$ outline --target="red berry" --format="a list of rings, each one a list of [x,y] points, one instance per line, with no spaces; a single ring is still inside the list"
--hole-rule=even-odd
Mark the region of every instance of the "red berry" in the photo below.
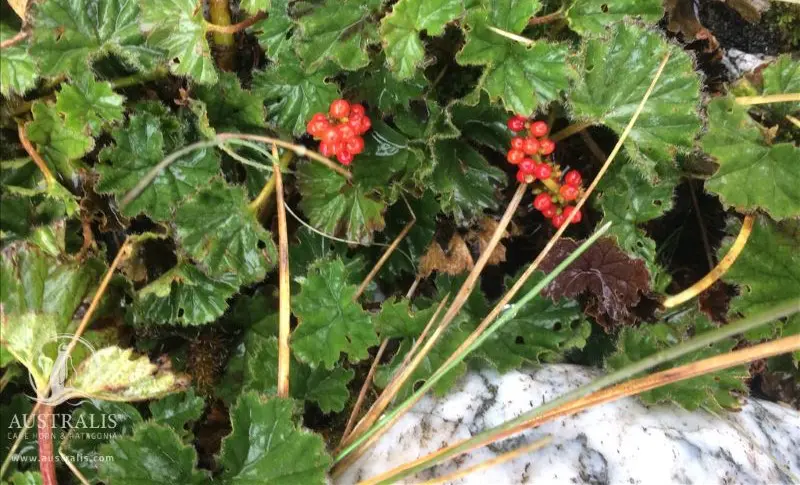
[[[341,123],[336,128],[339,133],[340,140],[346,141],[357,135],[354,129],[347,123]]]
[[[320,138],[324,141],[330,144],[334,144],[339,141],[340,137],[338,130],[334,127],[329,127],[324,131],[319,133]]]
[[[519,164],[519,170],[528,175],[533,175],[536,164],[532,159],[528,158],[524,158]]]
[[[365,108],[360,104],[352,104],[350,107],[350,115],[348,116],[363,116],[365,113]]]
[[[552,172],[552,168],[546,163],[538,163],[534,169],[533,174],[537,179],[544,180],[550,178]]]
[[[520,163],[525,157],[524,151],[517,149],[513,149],[513,148],[507,152],[507,159],[510,164],[516,165]]]
[[[543,193],[539,193],[535,198],[533,203],[533,207],[540,211],[543,211],[548,208],[553,206],[551,198],[549,194]]]
[[[312,121],[323,121],[327,122],[328,121],[327,116],[323,113],[319,112],[321,113],[315,113],[312,117]]]
[[[354,157],[352,153],[345,149],[345,150],[338,151],[336,155],[338,161],[344,165],[350,165]]]
[[[564,208],[563,213],[565,217],[565,219],[575,210],[575,206],[568,206]],[[571,222],[573,224],[580,222],[582,218],[582,213],[579,211],[577,211],[574,216]]]
[[[531,124],[529,130],[531,134],[535,137],[540,138],[548,134],[549,129],[547,124],[543,121],[536,121]]]
[[[510,118],[507,123],[508,128],[512,131],[517,132],[524,130],[526,119],[519,115],[515,115]]]
[[[555,142],[549,139],[545,138],[539,141],[540,147],[539,151],[543,155],[549,155],[554,152],[555,148]]]
[[[353,129],[355,133],[360,133],[362,120],[364,115],[351,115],[348,119],[347,124]]]
[[[554,205],[552,205],[541,211],[544,217],[549,219],[555,216],[557,212],[557,207]]]
[[[350,112],[350,103],[343,99],[337,99],[332,102],[329,109],[329,113],[332,117],[337,119],[344,118],[348,116]]]
[[[582,182],[582,178],[579,172],[575,170],[570,170],[565,174],[564,178],[564,182],[569,185],[575,186],[579,188]]]
[[[520,137],[513,137],[511,140],[511,146],[513,149],[522,150],[525,142],[525,139],[524,139]]]
[[[322,155],[326,157],[330,157],[330,156],[335,154],[335,144],[330,144],[323,141],[322,141],[319,146],[319,150]]]
[[[347,151],[348,151],[354,155],[356,155],[362,152],[364,148],[364,141],[361,137],[356,135],[346,141],[346,147]]]
[[[531,155],[537,154],[540,146],[538,141],[535,138],[529,137],[524,140],[524,143],[522,149],[526,154]]]
[[[558,228],[563,225],[566,220],[566,216],[562,213],[560,214],[556,214],[551,218],[551,222],[554,227]]]
[[[311,134],[312,136],[316,134],[316,126],[314,121],[312,120],[313,121],[309,121],[307,125],[307,133]]]
[[[559,193],[564,199],[568,201],[575,200],[579,194],[579,189],[572,185],[565,185],[560,186]]]
[[[530,178],[529,180],[530,175],[523,172],[524,171],[518,170],[516,174],[516,178],[519,183],[530,183]]]
[[[346,141],[342,140],[341,140],[337,142],[336,143],[334,147],[334,151],[337,155],[338,154],[344,151],[348,151],[347,148]]]
[[[371,121],[369,117],[365,116],[362,116],[360,124],[360,129],[356,130],[358,134],[363,134],[367,132],[371,127]]]

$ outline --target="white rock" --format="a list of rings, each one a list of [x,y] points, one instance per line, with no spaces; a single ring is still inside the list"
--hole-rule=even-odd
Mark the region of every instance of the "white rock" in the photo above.
[[[800,413],[792,409],[757,399],[747,399],[741,412],[715,416],[705,412],[688,412],[675,406],[646,407],[632,397],[591,409],[577,415],[558,420],[495,445],[481,449],[421,473],[404,483],[417,483],[467,468],[548,434],[552,435],[554,441],[545,448],[470,475],[453,483],[482,485],[535,483],[539,485],[554,484],[699,484],[800,484]],[[448,396],[442,399],[424,398],[336,481],[337,485],[352,484],[400,465],[512,418],[595,378],[598,371],[571,365],[549,365],[539,369],[500,375],[488,370],[468,374]]]

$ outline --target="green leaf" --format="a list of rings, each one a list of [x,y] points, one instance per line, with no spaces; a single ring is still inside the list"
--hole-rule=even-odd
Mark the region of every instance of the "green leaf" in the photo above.
[[[583,36],[603,34],[608,26],[620,21],[627,17],[636,17],[648,23],[654,23],[660,20],[664,14],[664,10],[661,0],[616,0],[612,2],[605,0],[575,0],[565,14],[571,29]]]
[[[738,409],[740,404],[737,394],[747,394],[747,388],[744,382],[749,376],[746,366],[735,367],[667,385],[638,395],[647,405],[670,401],[690,410],[695,410],[701,407],[717,412],[727,409]],[[659,323],[623,328],[618,339],[618,350],[608,358],[607,365],[612,370],[619,369],[667,348],[672,347],[692,337],[714,329],[713,325],[703,316],[693,316],[689,322],[667,323]],[[736,344],[736,339],[725,339],[701,350],[691,353],[657,369],[661,370],[686,364],[731,351]]]
[[[262,280],[277,261],[277,251],[270,233],[261,226],[253,212],[249,209],[244,190],[239,187],[232,187],[221,181],[216,180],[190,198],[176,210],[175,221],[176,235],[181,245],[211,277],[220,277],[227,273],[237,274],[242,284]]]
[[[88,132],[95,136],[99,135],[104,125],[114,123],[122,120],[124,111],[123,105],[124,97],[115,94],[109,82],[97,82],[91,74],[87,72],[73,78],[69,84],[64,84],[57,94],[55,108],[64,115],[66,125],[75,131],[86,132],[88,126]]]
[[[35,87],[38,76],[38,70],[33,58],[27,52],[29,42],[25,40],[15,45],[4,48],[0,57],[0,92],[5,98],[13,94],[23,95],[31,89]],[[4,22],[0,22],[0,42],[4,42],[17,34],[17,31]]]
[[[267,118],[270,123],[295,135],[302,135],[306,130],[306,125],[315,112],[327,112],[331,102],[339,97],[339,91],[334,83],[327,82],[327,78],[333,76],[336,71],[326,68],[307,75],[292,56],[286,54],[265,71],[256,72],[253,77],[252,89],[255,94],[262,97],[267,104]]]
[[[324,413],[340,412],[345,408],[350,396],[348,385],[356,373],[351,369],[346,369],[337,366],[330,370],[321,367],[313,368],[292,358],[290,365],[290,377],[289,386],[291,398],[315,402]],[[276,337],[251,341],[248,345],[254,347],[252,357],[247,360],[244,381],[244,389],[256,391],[262,394],[275,395],[277,391],[278,359],[278,343]]]
[[[483,359],[502,373],[526,365],[550,362],[563,361],[567,352],[583,349],[591,332],[591,325],[584,316],[581,306],[574,300],[562,299],[555,302],[542,296],[537,296],[518,312],[514,318],[501,328],[476,351],[474,358]],[[531,290],[544,275],[540,271],[527,281],[520,291],[524,293]],[[478,315],[473,325],[477,326],[477,320],[484,315]],[[511,286],[511,278],[506,283],[507,288]]]
[[[800,92],[800,62],[793,60],[790,55],[786,54],[778,57],[778,59],[761,71],[763,79],[763,90],[762,94],[769,95],[791,93],[796,93]],[[800,112],[800,102],[785,102],[783,103],[776,103],[769,105],[769,109],[781,116]]]
[[[175,430],[181,435],[189,434],[185,427],[190,424],[198,420],[202,415],[205,407],[205,403],[203,398],[195,394],[194,390],[190,388],[187,392],[170,395],[160,400],[152,401],[149,405],[152,420],[161,424],[165,424]]]
[[[800,300],[800,254],[797,250],[800,244],[797,228],[790,225],[794,223],[777,224],[764,217],[758,217],[755,222],[751,234],[743,251],[722,278],[724,282],[736,285],[740,293],[730,301],[729,313],[735,318],[739,315],[748,316],[773,307],[778,302],[794,300]],[[748,339],[756,341],[774,336],[780,325],[772,324],[756,329],[745,334]],[[730,250],[732,239],[725,240],[718,253],[720,259]],[[740,224],[736,223],[730,228],[733,235],[738,232]],[[796,315],[791,320],[797,321],[800,317]]]
[[[371,241],[373,231],[384,229],[385,223],[383,213],[385,209],[384,202],[370,198],[360,185],[350,183],[339,174],[316,162],[311,161],[299,164],[297,172],[297,185],[302,198],[300,206],[314,228],[327,234],[340,236],[352,241],[367,243]]]
[[[598,187],[599,193],[594,200],[594,205],[604,212],[603,223],[610,220],[613,224],[608,234],[616,238],[619,245],[626,253],[644,260],[650,274],[653,287],[662,289],[668,282],[669,276],[657,261],[657,251],[656,244],[640,226],[645,223],[662,216],[673,207],[673,194],[678,181],[677,169],[667,165],[660,167],[661,173],[657,182],[653,184],[645,178],[636,167],[626,161],[621,160],[611,166],[609,173],[603,178]]]
[[[45,2],[37,2],[33,14],[33,38],[30,54],[35,59],[43,75],[54,77],[63,74],[74,76],[87,71],[92,61],[114,53],[132,67],[139,70],[153,69],[163,55],[161,49],[145,45],[144,39],[139,30],[138,19],[148,11],[147,5],[141,13],[138,2],[127,0],[49,0]],[[156,9],[157,14],[162,9]]]
[[[171,119],[162,119],[148,112],[131,116],[129,123],[123,128],[115,129],[112,134],[116,144],[102,149],[99,157],[102,163],[94,166],[101,177],[95,189],[101,193],[111,193],[121,198],[130,190],[151,170],[166,157],[169,141],[164,139]],[[155,220],[168,220],[178,203],[201,187],[205,186],[210,179],[219,172],[219,160],[213,148],[203,148],[191,152],[181,157],[166,168],[143,190],[141,194],[123,209],[122,213],[130,217],[143,213]]]
[[[408,108],[410,101],[416,99],[421,98],[428,84],[421,71],[415,70],[413,76],[405,80],[400,80],[388,69],[383,55],[376,58],[368,68],[357,71],[347,78],[348,87],[356,91],[360,99],[365,100],[372,104],[382,113],[394,112],[398,108]]]
[[[383,0],[325,0],[321,5],[305,4],[311,12],[298,19],[298,36],[296,42],[296,49],[308,72],[314,72],[323,67],[328,59],[343,69],[353,71],[366,66],[370,62],[366,50],[369,45],[378,43],[376,27],[372,19],[382,4]]]
[[[0,325],[2,332],[0,339],[4,352],[9,352],[19,362],[27,368],[29,373],[33,376],[37,391],[43,390],[48,386],[49,380],[55,361],[55,355],[51,345],[57,340],[58,332],[58,323],[54,314],[43,314],[27,313],[10,316],[3,315]]]
[[[306,277],[298,279],[302,290],[293,300],[292,310],[299,322],[292,335],[292,351],[298,359],[315,367],[320,363],[331,370],[339,359],[340,353],[345,353],[353,363],[367,358],[369,347],[377,344],[378,340],[369,315],[363,310],[359,303],[353,301],[357,286],[349,284],[346,268],[342,260],[337,258],[331,261],[324,261],[310,270]]]
[[[507,126],[508,114],[502,107],[492,103],[486,93],[482,93],[480,97],[476,97],[472,100],[462,99],[448,105],[448,113],[450,121],[457,129],[463,137],[475,142],[489,147],[499,152],[504,152],[508,150],[511,138],[510,131]]]
[[[139,0],[141,5],[140,23],[143,31],[147,33],[147,45],[153,48],[165,51],[170,60],[169,65],[172,73],[191,77],[200,84],[215,84],[218,78],[211,52],[206,36],[206,27],[202,8],[197,8],[196,0]]]
[[[207,472],[196,469],[197,453],[192,446],[184,445],[178,435],[171,428],[152,422],[148,422],[137,426],[133,436],[118,437],[100,447],[100,454],[114,459],[101,462],[99,469],[99,476],[104,482],[120,485],[128,485],[151,484],[155,485],[194,484],[208,483],[210,479]]]
[[[717,160],[720,169],[706,182],[706,189],[720,196],[724,204],[733,206],[744,213],[760,209],[767,211],[773,218],[782,219],[800,215],[800,193],[796,190],[800,183],[800,166],[797,162],[800,157],[800,149],[790,143],[767,143],[763,128],[750,118],[746,108],[738,105],[731,97],[713,99],[708,106],[709,129],[702,140],[702,149]]]
[[[246,12],[251,15],[254,15],[261,11],[269,11],[270,16],[272,16],[276,5],[276,0],[242,0],[240,3],[240,9]]]
[[[221,316],[227,308],[227,299],[233,296],[239,289],[239,277],[234,273],[226,273],[214,278],[207,275],[192,264],[183,262],[137,292],[131,314],[133,324],[141,325],[152,324],[176,324],[188,326],[204,324],[212,322]]]
[[[294,23],[288,14],[288,0],[271,0],[271,6],[268,10],[269,14],[267,18],[254,24],[251,30],[255,35],[261,48],[265,50],[268,57],[272,59],[277,59],[283,52],[290,52],[292,45],[290,33],[293,31]],[[245,9],[245,3],[243,2],[240,7]]]
[[[361,256],[348,257],[348,244],[332,240],[312,231],[306,227],[301,227],[294,233],[295,239],[289,243],[290,274],[295,275],[306,274],[311,266],[320,260],[338,257],[344,260],[350,283],[359,283],[367,273],[365,262]]]
[[[392,12],[381,20],[380,32],[384,47],[384,51],[389,65],[399,79],[408,79],[414,76],[417,67],[422,63],[425,53],[424,46],[420,38],[420,34],[425,31],[427,35],[432,37],[441,35],[444,31],[445,26],[463,13],[464,7],[462,0],[439,0],[435,1],[417,0],[399,0],[392,8]]]
[[[232,433],[223,440],[220,462],[224,470],[222,477],[225,483],[240,484],[268,483],[278,485],[322,485],[327,483],[326,474],[331,462],[322,439],[294,424],[293,413],[293,404],[291,400],[277,398],[265,400],[255,393],[250,392],[242,395],[231,411]]]
[[[460,65],[484,66],[484,71],[478,85],[488,93],[493,101],[500,99],[507,110],[527,115],[537,110],[539,106],[559,98],[561,92],[567,90],[572,73],[567,58],[569,50],[566,45],[541,42],[526,46],[498,34],[488,29],[489,26],[510,24],[512,29],[518,22],[509,5],[490,13],[482,10],[474,10],[467,17],[466,22],[469,27],[466,37],[466,44],[456,57]]]
[[[194,95],[206,104],[208,120],[212,127],[219,132],[229,131],[234,132],[262,132],[266,126],[264,109],[260,98],[241,88],[238,78],[232,73],[221,73],[219,82],[212,87],[200,85],[194,88]]]
[[[481,154],[469,145],[459,140],[441,140],[434,143],[433,152],[435,163],[432,181],[433,189],[439,196],[439,201],[443,211],[454,216],[457,225],[464,225],[478,216],[485,210],[492,210],[498,208],[499,200],[495,193],[506,186],[506,177],[503,171],[490,165]]]
[[[90,482],[95,482],[99,480],[98,469],[104,458],[99,449],[103,445],[108,443],[112,438],[132,435],[135,427],[143,422],[141,415],[133,406],[125,403],[110,402],[99,400],[86,400],[71,415],[70,427],[62,443],[61,448],[71,459],[73,463]]]
[[[39,154],[53,167],[65,177],[72,177],[80,163],[76,161],[94,148],[94,140],[82,130],[67,125],[53,106],[37,100],[32,106],[33,121],[27,125],[27,134],[29,139],[36,144]]]
[[[608,37],[588,40],[582,53],[579,70],[583,75],[576,83],[569,99],[575,117],[582,121],[604,125],[619,133],[624,130],[652,81],[666,53],[671,51],[671,57],[624,145],[629,157],[649,180],[657,178],[656,167],[673,164],[676,154],[690,150],[702,123],[697,110],[700,99],[700,83],[690,56],[677,46],[671,45],[658,34],[636,26],[622,23],[616,26]]]
[[[40,472],[35,472],[28,471],[24,472],[16,472],[9,477],[8,485],[42,485],[43,483],[42,478]]]
[[[63,398],[87,397],[112,401],[137,401],[158,398],[184,390],[188,387],[188,378],[175,374],[169,369],[169,363],[158,365],[154,364],[145,356],[136,356],[130,348],[125,350],[112,345],[92,353],[75,369],[75,373],[68,379]]]
[[[0,404],[0,430],[3,434],[0,440],[0,454],[5,460],[9,455],[12,444],[21,437],[19,445],[11,460],[19,460],[20,468],[24,468],[25,463],[36,463],[38,456],[37,432],[35,428],[30,429],[21,436],[22,428],[33,407],[33,401],[21,392],[13,394],[10,399]],[[10,369],[5,369],[6,373]]]

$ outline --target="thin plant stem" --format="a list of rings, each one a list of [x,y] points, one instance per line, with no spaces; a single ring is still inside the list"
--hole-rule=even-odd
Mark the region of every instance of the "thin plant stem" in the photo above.
[[[606,159],[606,155],[588,131],[585,129],[579,132],[582,139],[589,149],[593,155],[599,162],[604,163]]]
[[[37,418],[37,431],[38,451],[39,467],[43,485],[57,485],[55,466],[52,424],[53,426],[53,406],[44,403],[40,408]]]
[[[279,324],[278,347],[278,368],[277,393],[279,397],[289,397],[290,360],[290,349],[289,345],[290,331],[291,307],[289,256],[286,214],[284,207],[284,188],[277,146],[273,144],[273,176],[275,184],[279,245]]]
[[[569,137],[582,131],[592,126],[592,122],[576,122],[566,127],[555,133],[550,137],[552,141],[557,142]]]
[[[213,31],[212,39],[213,38],[217,63],[220,68],[225,71],[232,71],[234,68],[236,50],[234,49],[235,41],[233,33],[222,31]],[[222,28],[231,26],[231,16],[228,0],[209,0],[209,13],[212,24],[207,24]]]
[[[446,294],[439,306],[414,343],[404,358],[395,374],[390,382],[390,385],[397,379],[399,375],[409,364],[412,359],[416,355],[419,348],[425,340],[437,317],[441,309],[446,303],[449,298],[449,294]]]
[[[414,225],[416,222],[416,217],[412,214],[412,218],[404,227],[398,235],[386,249],[382,255],[358,287],[353,299],[356,300],[363,294],[369,284],[382,268]]]
[[[294,157],[294,153],[290,151],[286,151],[280,159],[278,163],[273,163],[273,173],[262,188],[257,196],[249,205],[250,209],[257,214],[261,212],[267,204],[276,188],[278,174],[275,172],[284,172]],[[281,205],[283,198],[282,196],[277,203]]]
[[[681,304],[695,297],[710,287],[725,274],[734,263],[744,248],[751,234],[755,218],[753,215],[747,215],[744,219],[742,226],[734,242],[728,252],[712,270],[701,279],[685,290],[664,300],[663,305],[666,308],[672,308]]]
[[[371,384],[379,363],[388,344],[389,339],[385,338],[382,342],[374,358],[360,391],[347,422],[339,444],[346,439],[352,430],[362,406],[369,388]],[[407,299],[412,298],[422,278],[417,276],[412,284],[409,288],[406,294]]]
[[[272,173],[272,167],[254,161],[249,159],[242,156],[237,153],[226,144],[222,143],[217,146],[232,158],[244,165],[252,167],[260,171]]]
[[[233,34],[240,32],[250,27],[261,20],[265,19],[267,16],[266,12],[261,11],[256,14],[238,23],[230,25],[222,25],[206,22],[205,27],[206,27],[206,31],[214,33]]]
[[[150,72],[143,72],[115,79],[110,81],[113,88],[116,89],[120,89],[163,78],[168,76],[169,72],[168,68],[164,66],[158,66]]]
[[[339,473],[357,458],[364,449],[361,445],[368,440],[373,440],[387,429],[386,424],[394,421],[407,411],[429,390],[444,376],[489,338],[499,329],[514,318],[520,310],[535,297],[576,259],[582,254],[610,228],[612,222],[607,222],[590,237],[584,241],[551,272],[543,278],[526,294],[517,302],[510,306],[491,328],[484,332],[467,347],[455,353],[427,379],[413,395],[383,417],[371,428],[362,434],[336,456],[334,474]]]
[[[509,421],[464,440],[405,464],[361,483],[367,485],[391,483],[419,472],[446,460],[510,437],[553,420],[578,413],[589,408],[654,389],[670,384],[772,356],[794,351],[800,347],[800,334],[736,351],[720,355],[663,371],[616,385],[607,389],[598,388],[593,392],[580,395],[553,407],[548,404],[523,414]],[[570,395],[604,378],[602,378],[567,394]],[[769,316],[763,323],[770,322]],[[795,305],[794,312],[800,310]]]
[[[0,42],[0,50],[13,46],[21,42],[29,37],[30,32],[26,30],[22,30],[10,38]]]
[[[489,30],[497,34],[520,43],[527,46],[532,45],[534,41],[523,36],[497,28],[492,26],[488,26]]]
[[[563,18],[563,11],[559,10],[552,13],[544,15],[531,18],[528,23],[529,26],[542,25],[554,22]]]
[[[452,303],[443,317],[439,326],[422,349],[421,354],[426,354],[439,339],[465,303],[475,286],[482,271],[488,262],[495,248],[502,238],[527,188],[527,184],[520,184],[508,205],[493,234],[478,260],[459,290]],[[373,424],[378,416],[369,414],[356,426],[352,435],[356,435],[360,430],[364,430]],[[407,371],[412,373],[420,361],[415,360]],[[387,404],[394,395],[388,395],[385,390],[383,394],[388,396],[389,401],[378,399],[381,404]]]
[[[9,449],[5,459],[0,467],[0,480],[5,475],[17,450],[26,436],[27,430],[31,427],[36,416],[43,405],[42,403],[37,402],[25,420],[15,440]]]
[[[793,116],[787,114],[785,117],[789,121],[798,128],[800,128],[800,120],[797,118]]]
[[[538,450],[550,444],[552,440],[552,436],[548,435],[527,445],[518,447],[518,448],[484,461],[474,466],[453,472],[453,473],[424,482],[422,485],[442,485],[455,482],[470,475],[486,469],[512,460],[518,457]]]
[[[23,147],[28,154],[42,173],[45,179],[45,181],[48,187],[52,187],[53,184],[56,183],[55,178],[44,160],[34,147],[27,136],[26,131],[26,125],[21,122],[18,126],[18,137]]]
[[[748,96],[736,97],[735,100],[738,104],[747,106],[752,105],[788,102],[796,102],[800,101],[800,93],[784,93],[780,94],[755,96]]]
[[[86,478],[69,458],[69,457],[64,454],[62,450],[59,450],[59,454],[62,460],[67,466],[76,478],[80,481],[82,485],[91,485],[89,481]]]

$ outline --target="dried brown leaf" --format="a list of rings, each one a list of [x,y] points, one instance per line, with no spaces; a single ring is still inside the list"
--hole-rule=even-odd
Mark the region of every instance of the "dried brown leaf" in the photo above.
[[[498,221],[490,217],[484,217],[479,222],[477,228],[467,233],[466,240],[472,244],[477,245],[480,254],[482,254],[489,245],[491,239],[498,226]],[[487,264],[492,265],[496,265],[506,261],[506,247],[500,242],[493,250]],[[505,230],[502,236],[504,239],[514,235],[520,231],[516,226],[512,226],[511,233]]]
[[[667,27],[670,32],[682,34],[687,42],[691,42],[695,40],[706,40],[708,45],[704,49],[705,52],[713,52],[719,49],[719,43],[712,33],[700,23],[696,6],[694,0],[665,0],[664,4],[669,21]]]
[[[463,238],[458,234],[454,234],[449,242],[446,253],[436,241],[432,242],[423,256],[420,260],[419,269],[419,276],[425,278],[435,271],[451,275],[457,275],[471,270],[474,266],[474,262],[468,247]]]
[[[612,238],[603,238],[593,245],[554,280],[545,290],[545,294],[554,300],[565,298],[575,298],[582,295],[588,298],[585,311],[596,318],[597,322],[608,330],[615,326],[623,325],[632,321],[631,309],[638,304],[643,293],[648,293],[650,278],[644,262],[639,259],[631,258],[621,250]],[[571,239],[561,239],[540,266],[544,271],[549,272],[578,247],[579,242]]]

